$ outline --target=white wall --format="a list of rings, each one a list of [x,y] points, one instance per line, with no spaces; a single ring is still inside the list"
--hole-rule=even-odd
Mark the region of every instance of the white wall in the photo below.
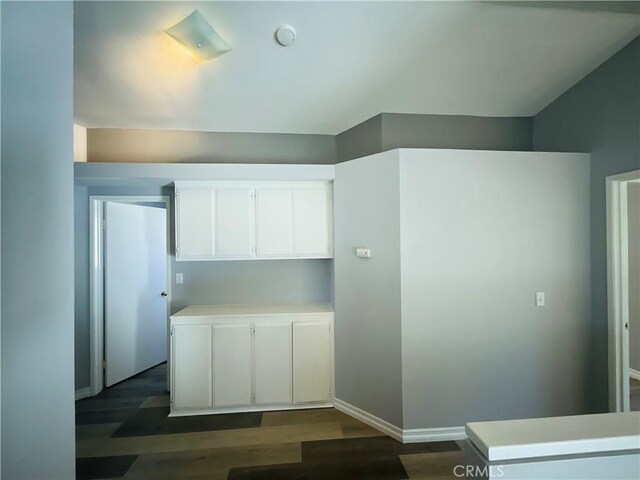
[[[587,352],[590,323],[590,283],[589,156],[582,154],[416,150],[400,150],[402,269],[402,329],[404,429],[459,426],[476,421],[585,413],[587,406]],[[536,291],[546,292],[546,307],[535,307]]]
[[[2,188],[2,324],[1,328],[2,348],[2,404],[1,477],[5,479],[72,479],[75,475],[73,320],[73,41],[73,2],[1,2],[2,106]]]
[[[585,413],[589,396],[587,353],[590,323],[589,155],[521,152],[485,152],[465,150],[401,149],[338,164],[334,186],[335,224],[336,397],[405,430],[461,426],[470,421]],[[372,248],[372,259],[360,259],[353,254],[356,247]],[[546,291],[546,307],[535,307],[536,291]]]
[[[629,183],[627,191],[628,196],[629,262],[629,355],[629,367],[640,372],[640,183]]]
[[[336,165],[334,189],[335,318],[336,397],[396,425],[400,425],[402,420],[401,387],[402,383],[400,329],[400,231],[399,214],[398,151],[391,151]],[[370,247],[374,253],[370,259],[356,258],[355,247]]]

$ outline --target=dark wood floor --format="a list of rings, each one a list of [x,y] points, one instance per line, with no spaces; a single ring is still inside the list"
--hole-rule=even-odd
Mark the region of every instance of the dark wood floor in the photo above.
[[[166,389],[166,365],[163,364],[104,391],[100,395],[76,402],[77,479],[107,479],[262,480],[317,479],[382,480],[454,478],[453,467],[464,462],[460,446],[455,442],[442,442],[405,445],[334,409],[325,409],[167,418],[169,398]]]

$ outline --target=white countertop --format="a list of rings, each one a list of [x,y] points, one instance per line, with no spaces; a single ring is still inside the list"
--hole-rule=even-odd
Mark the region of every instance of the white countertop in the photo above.
[[[333,309],[330,304],[322,303],[311,303],[307,304],[262,304],[240,305],[193,305],[179,311],[172,315],[172,318],[197,317],[220,317],[243,316],[287,315],[300,315],[333,313]]]
[[[640,412],[599,414],[488,422],[475,422],[466,424],[466,433],[468,438],[488,461],[521,459],[551,456],[640,449]]]

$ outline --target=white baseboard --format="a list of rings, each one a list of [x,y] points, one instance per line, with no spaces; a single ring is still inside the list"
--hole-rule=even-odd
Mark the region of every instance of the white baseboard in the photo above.
[[[640,371],[629,368],[629,376],[637,380],[640,380]]]
[[[457,427],[430,428],[422,429],[411,429],[403,430],[403,443],[408,443],[431,442],[439,441],[462,440],[466,438],[465,429],[464,425]]]
[[[337,398],[335,398],[334,403],[335,408],[340,411],[361,421],[366,424],[403,443],[402,429],[390,423],[352,405]]]
[[[75,391],[75,401],[92,396],[92,392],[90,387],[86,387]]]
[[[466,438],[464,426],[457,427],[414,429],[403,429],[337,398],[334,401],[335,408],[340,411],[357,419],[370,426],[403,443],[433,442],[437,441],[460,440]]]

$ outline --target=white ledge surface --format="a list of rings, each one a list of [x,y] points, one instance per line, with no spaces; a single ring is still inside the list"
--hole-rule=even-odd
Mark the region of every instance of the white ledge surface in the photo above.
[[[245,316],[286,315],[302,315],[334,313],[331,305],[323,303],[311,303],[307,304],[262,304],[240,305],[193,305],[179,311],[172,315],[172,318],[195,318]]]
[[[467,423],[466,428],[467,437],[489,461],[511,460],[553,456],[619,451],[640,449],[640,412],[614,413],[502,421]]]

